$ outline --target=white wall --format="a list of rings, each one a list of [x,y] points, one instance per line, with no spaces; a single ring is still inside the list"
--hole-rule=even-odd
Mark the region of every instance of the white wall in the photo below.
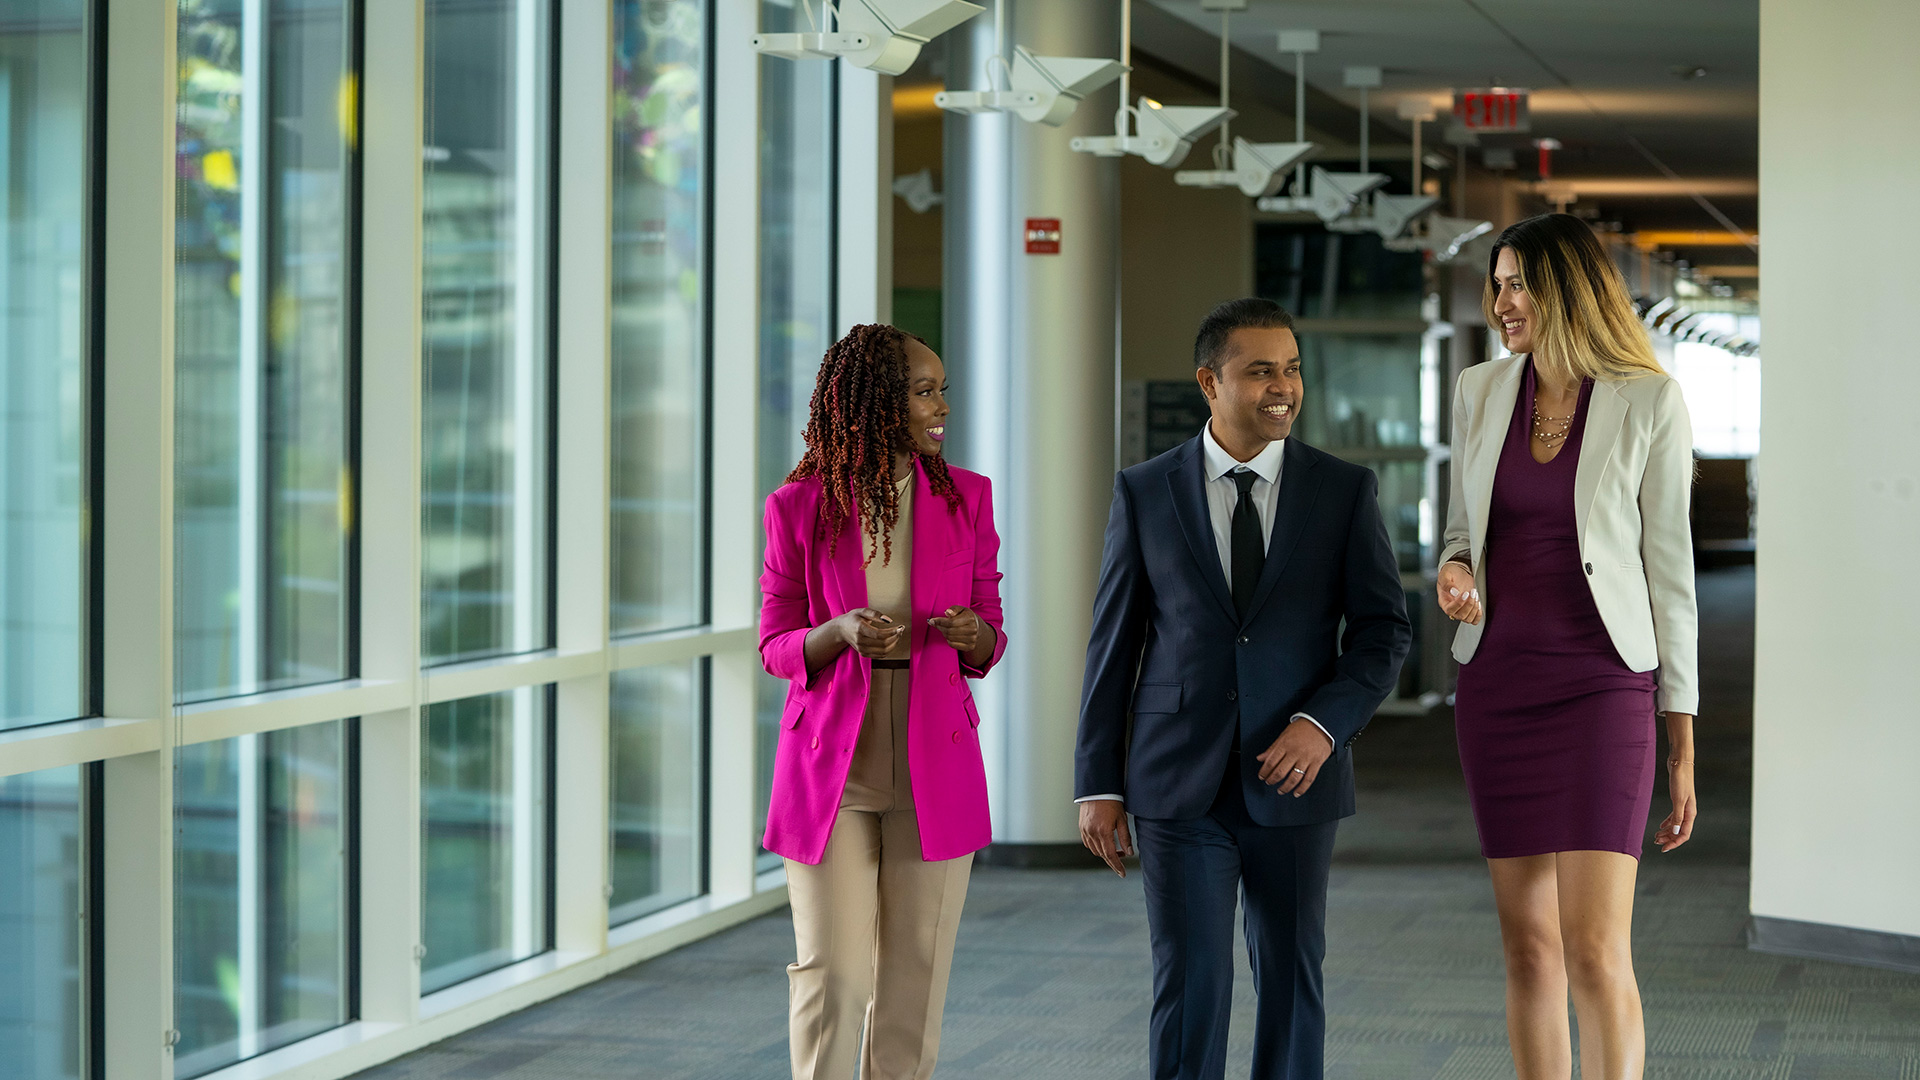
[[[1920,936],[1920,590],[1920,411],[1920,221],[1911,208],[1920,180],[1920,143],[1913,135],[1920,74],[1910,49],[1920,38],[1920,5],[1908,0],[1761,0],[1761,228],[1766,330],[1759,493],[1752,907],[1756,915]]]

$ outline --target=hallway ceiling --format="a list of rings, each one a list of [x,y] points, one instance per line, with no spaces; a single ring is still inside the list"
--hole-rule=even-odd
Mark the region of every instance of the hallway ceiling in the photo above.
[[[1687,190],[1698,190],[1742,230],[1757,230],[1758,6],[1754,0],[1349,0],[1312,3],[1255,0],[1231,22],[1235,52],[1263,61],[1292,79],[1294,59],[1276,48],[1280,29],[1320,29],[1322,50],[1306,60],[1311,88],[1357,109],[1359,92],[1341,86],[1345,66],[1381,66],[1384,86],[1372,94],[1376,137],[1411,128],[1394,110],[1405,97],[1430,99],[1445,121],[1454,88],[1501,85],[1531,89],[1531,133],[1483,136],[1468,158],[1473,166],[1487,147],[1513,147],[1522,179],[1536,176],[1532,138],[1553,137],[1565,147],[1553,155],[1554,182],[1598,182],[1573,205],[1638,231],[1726,230]],[[1201,10],[1201,0],[1151,0],[1152,4],[1218,42],[1219,14]],[[1695,263],[1746,264],[1758,257],[1736,245],[1674,250]],[[1272,88],[1275,79],[1241,79],[1236,72],[1235,90]],[[1679,175],[1679,183],[1663,174],[1648,153]],[[1180,59],[1183,67],[1198,67],[1195,55]],[[1155,48],[1137,33],[1138,48]],[[1441,124],[1428,127],[1435,143]]]

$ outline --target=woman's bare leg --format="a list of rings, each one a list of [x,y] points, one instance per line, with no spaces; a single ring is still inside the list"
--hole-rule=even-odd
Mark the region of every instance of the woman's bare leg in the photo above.
[[[1570,851],[1557,854],[1559,905],[1565,964],[1581,1035],[1582,1080],[1641,1080],[1645,1056],[1644,1017],[1632,963],[1631,920],[1638,861],[1629,855],[1606,851]]]
[[[1500,923],[1507,976],[1506,1001],[1509,1036],[1518,1080],[1570,1080],[1572,1069],[1571,1038],[1567,1013],[1568,983],[1555,855],[1546,855],[1488,860]]]

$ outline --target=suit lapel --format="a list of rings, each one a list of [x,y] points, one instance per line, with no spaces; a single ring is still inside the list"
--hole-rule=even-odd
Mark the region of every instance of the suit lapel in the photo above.
[[[1495,379],[1482,404],[1482,418],[1468,449],[1469,459],[1460,465],[1465,470],[1463,478],[1470,519],[1475,526],[1471,533],[1480,546],[1471,551],[1474,566],[1480,566],[1490,513],[1491,495],[1500,458],[1517,404],[1520,384],[1527,360],[1522,356],[1514,358],[1508,370]]]
[[[1295,438],[1290,438],[1285,445],[1276,507],[1261,577],[1250,609],[1254,614],[1262,610],[1308,523],[1321,480],[1315,469],[1320,454]]]
[[[1628,401],[1610,381],[1596,379],[1589,405],[1575,477],[1574,494],[1577,533],[1583,552],[1585,548],[1586,527],[1601,478],[1617,444],[1628,413]]]
[[[1202,577],[1207,581],[1216,599],[1230,618],[1237,619],[1232,599],[1221,564],[1205,493],[1204,455],[1200,451],[1200,438],[1196,437],[1184,446],[1185,458],[1168,473],[1168,484],[1172,505]]]

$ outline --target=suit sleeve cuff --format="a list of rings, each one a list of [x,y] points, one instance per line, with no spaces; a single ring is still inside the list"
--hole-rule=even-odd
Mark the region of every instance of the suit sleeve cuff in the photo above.
[[[1332,747],[1338,749],[1338,742],[1325,727],[1311,716],[1305,713],[1295,713],[1290,719],[1290,723],[1294,721],[1305,720],[1310,723],[1327,737]]]
[[[1124,801],[1123,796],[1116,794],[1097,794],[1079,797],[1074,800],[1076,804],[1094,801]]]

